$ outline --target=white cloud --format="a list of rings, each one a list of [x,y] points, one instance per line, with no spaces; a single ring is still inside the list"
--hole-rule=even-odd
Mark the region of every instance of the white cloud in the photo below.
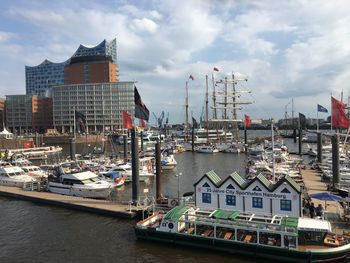
[[[311,98],[327,105],[329,93],[347,89],[346,85],[349,81],[350,37],[348,26],[350,22],[350,4],[346,1],[248,1],[221,1],[220,5],[215,1],[183,1],[180,5],[177,0],[149,2],[145,1],[136,6],[126,1],[117,1],[111,6],[95,5],[78,2],[68,6],[66,2],[48,3],[44,5],[26,5],[8,6],[6,19],[15,21],[18,27],[10,32],[0,32],[0,54],[3,60],[10,60],[17,66],[17,72],[8,72],[9,77],[18,74],[18,79],[24,79],[24,65],[37,65],[45,59],[58,62],[68,59],[80,44],[96,45],[104,39],[109,40],[117,36],[117,48],[121,79],[138,80],[141,95],[152,111],[168,110],[179,117],[171,117],[175,121],[181,121],[184,117],[178,112],[184,103],[184,85],[190,73],[197,79],[190,83],[191,106],[198,115],[204,102],[205,75],[210,74],[214,65],[220,68],[219,76],[238,71],[248,76],[247,88],[252,90],[255,103],[249,109],[255,109],[252,115],[279,115],[286,103],[291,97],[295,97],[300,110],[308,110]],[[6,69],[6,63],[1,63],[0,70]],[[156,103],[154,94],[158,95]]]

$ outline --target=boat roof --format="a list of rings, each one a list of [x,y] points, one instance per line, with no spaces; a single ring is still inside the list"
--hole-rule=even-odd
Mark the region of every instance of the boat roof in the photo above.
[[[84,180],[97,177],[99,176],[90,171],[83,171],[85,172],[81,172],[72,174],[64,174],[61,176],[65,179],[80,180]]]
[[[330,232],[331,232],[331,225],[329,221],[323,220],[307,218],[299,218],[298,223],[298,229],[300,230],[311,231]]]
[[[180,219],[180,218],[185,212],[191,208],[190,206],[177,206],[172,209],[165,215],[164,219],[171,220],[176,220]]]
[[[237,217],[240,213],[240,211],[234,211],[234,212],[221,209],[217,209],[210,215],[213,217],[217,219],[233,219]]]

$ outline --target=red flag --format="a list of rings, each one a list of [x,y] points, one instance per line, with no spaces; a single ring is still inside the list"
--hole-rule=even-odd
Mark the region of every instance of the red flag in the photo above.
[[[146,122],[142,119],[140,119],[140,127],[145,128],[146,126]]]
[[[214,67],[213,70],[218,72],[220,70],[216,67]]]
[[[331,98],[332,116],[332,126],[336,128],[343,128],[348,129],[349,125],[349,120],[345,112],[346,104],[342,103],[344,102],[339,101],[332,96]]]
[[[250,127],[251,125],[251,121],[250,116],[246,115],[244,115],[245,119],[244,120],[244,127]]]
[[[122,118],[123,128],[126,129],[131,129],[132,127],[132,121],[131,114],[130,116],[127,112],[123,111],[122,114]]]
[[[194,80],[194,78],[192,74],[191,76],[190,74],[189,79]]]

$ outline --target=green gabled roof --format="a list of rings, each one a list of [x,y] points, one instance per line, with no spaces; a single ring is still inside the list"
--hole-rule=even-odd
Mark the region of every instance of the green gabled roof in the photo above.
[[[172,209],[165,215],[164,219],[171,220],[177,220],[191,207],[187,206],[177,206]]]
[[[243,189],[247,183],[248,182],[244,179],[235,171],[234,173],[233,171],[232,175],[231,173],[229,177],[231,177],[237,185],[238,185]]]
[[[212,182],[213,183],[217,186],[218,186],[221,181],[221,178],[212,170],[210,171],[205,174]]]
[[[264,185],[267,189],[272,190],[272,189],[274,186],[275,185],[271,183],[264,175],[260,174],[257,174],[259,175],[255,178],[258,180]]]
[[[301,186],[295,182],[295,180],[288,175],[287,174],[284,178],[285,180],[289,182],[292,186],[293,187],[299,192],[301,192]]]
[[[219,209],[214,212],[213,211],[212,217],[218,219],[233,219],[237,217],[240,213],[240,211],[234,211],[234,212],[221,209]]]
[[[284,217],[282,220],[281,225],[285,227],[290,227],[297,228],[298,224],[298,218],[292,217]]]

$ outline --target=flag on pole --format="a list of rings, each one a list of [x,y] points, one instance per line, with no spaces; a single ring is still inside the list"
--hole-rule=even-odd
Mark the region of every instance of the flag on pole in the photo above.
[[[122,120],[123,128],[126,129],[132,129],[132,119],[131,115],[124,111],[122,113]]]
[[[244,127],[250,127],[251,125],[251,120],[250,116],[246,115],[244,115],[245,119],[244,120]]]
[[[215,68],[214,66],[213,71],[217,71],[218,73],[219,70],[216,66]]]
[[[299,114],[299,129],[305,129],[306,127],[306,118],[304,114],[300,113]]]
[[[138,91],[135,85],[134,91],[134,95],[135,111],[135,117],[141,119],[148,121],[149,119],[149,111],[144,103],[143,103]]]
[[[146,128],[146,123],[143,119],[139,119],[140,123],[140,127],[145,128]]]
[[[320,112],[328,113],[328,110],[324,107],[318,104],[317,105],[317,111]]]
[[[190,74],[189,79],[194,80],[194,78],[192,74],[191,76]]]
[[[79,126],[79,130],[83,132],[85,132],[86,118],[84,114],[76,110],[75,111],[75,121],[77,125],[78,128]]]
[[[332,118],[332,127],[339,128],[343,128],[348,129],[349,125],[349,120],[345,112],[346,104],[342,103],[344,102],[339,101],[332,96],[331,98]]]

